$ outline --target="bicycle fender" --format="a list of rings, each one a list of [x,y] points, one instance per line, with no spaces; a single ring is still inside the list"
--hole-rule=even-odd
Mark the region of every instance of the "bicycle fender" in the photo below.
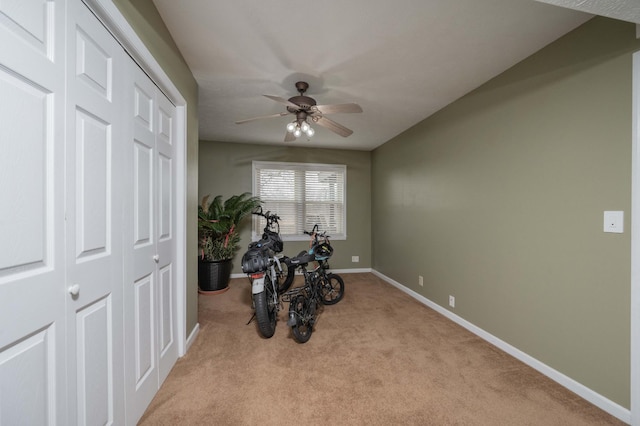
[[[264,285],[264,276],[262,277],[253,279],[252,286],[252,294],[257,294],[262,292],[265,290]]]

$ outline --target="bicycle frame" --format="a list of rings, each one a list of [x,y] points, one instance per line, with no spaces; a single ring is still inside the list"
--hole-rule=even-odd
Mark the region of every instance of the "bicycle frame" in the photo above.
[[[317,312],[317,308],[320,304],[320,294],[319,281],[320,275],[318,274],[316,269],[310,271],[304,266],[300,266],[305,279],[305,284],[301,287],[293,288],[282,295],[282,300],[286,302],[291,302],[293,298],[301,294],[305,296],[310,303],[308,308],[313,308],[313,322],[315,322],[315,315]],[[309,312],[305,312],[303,316],[304,318],[296,318],[297,313],[290,311],[289,316],[288,325],[292,326],[296,325],[298,320],[310,320],[309,316]]]

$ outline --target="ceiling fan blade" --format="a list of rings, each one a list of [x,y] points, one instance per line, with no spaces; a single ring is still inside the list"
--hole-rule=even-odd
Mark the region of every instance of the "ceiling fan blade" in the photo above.
[[[296,138],[293,134],[287,131],[284,140],[284,142],[291,142],[295,140]]]
[[[300,108],[300,106],[296,104],[291,102],[288,100],[281,97],[270,95],[262,95],[277,102],[278,102],[282,103],[296,110]]]
[[[243,120],[237,121],[234,123],[238,124],[242,124],[253,121],[263,119],[281,117],[289,114],[289,112],[284,112],[280,113],[270,115],[262,116],[261,116]]]
[[[353,103],[344,103],[346,104],[322,105],[318,105],[314,106],[323,114],[342,113],[362,113],[363,111],[359,104]]]
[[[336,122],[325,117],[321,116],[322,117],[314,117],[313,121],[322,126],[325,127],[343,137],[347,137],[353,133],[353,131]]]

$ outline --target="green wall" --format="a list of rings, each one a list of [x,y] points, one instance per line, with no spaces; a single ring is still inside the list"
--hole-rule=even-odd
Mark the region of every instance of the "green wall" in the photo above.
[[[115,4],[185,99],[187,104],[187,147],[186,151],[187,171],[187,192],[186,196],[187,204],[187,258],[186,263],[187,283],[186,306],[186,332],[188,336],[197,324],[198,317],[197,292],[197,206],[198,170],[198,87],[194,78],[151,0],[113,0]]]
[[[371,157],[370,152],[324,149],[295,148],[291,147],[201,141],[200,147],[199,186],[200,197],[208,194],[212,196],[223,195],[224,199],[232,195],[252,191],[252,160],[315,163],[345,164],[347,168],[347,240],[331,240],[335,251],[330,263],[331,269],[371,268],[371,197],[370,193]],[[250,222],[246,222],[242,229],[241,251],[235,256],[233,273],[242,274],[240,260],[242,254],[250,242]],[[308,247],[308,242],[286,241],[284,253],[291,256]],[[355,255],[360,257],[360,263],[352,263],[350,258]]]
[[[372,222],[373,268],[602,395],[629,409],[630,403],[630,244],[632,93],[632,53],[640,48],[634,25],[603,18],[595,18],[472,92],[372,152]],[[603,233],[603,213],[606,209],[625,211],[625,234]],[[456,296],[456,308],[448,308],[448,295]],[[418,275],[424,276],[424,287],[418,286]]]

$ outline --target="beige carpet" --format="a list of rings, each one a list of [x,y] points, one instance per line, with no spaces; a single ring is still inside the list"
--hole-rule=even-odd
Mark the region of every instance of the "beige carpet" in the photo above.
[[[286,323],[287,303],[281,311],[274,338],[261,339],[254,323],[246,325],[252,314],[248,279],[233,279],[228,292],[212,296],[200,296],[199,305],[200,334],[185,357],[179,360],[141,420],[140,425],[503,425],[617,425],[622,423],[559,385],[371,274],[344,274],[346,291],[344,299],[336,305],[325,307],[308,344],[296,344]]]

